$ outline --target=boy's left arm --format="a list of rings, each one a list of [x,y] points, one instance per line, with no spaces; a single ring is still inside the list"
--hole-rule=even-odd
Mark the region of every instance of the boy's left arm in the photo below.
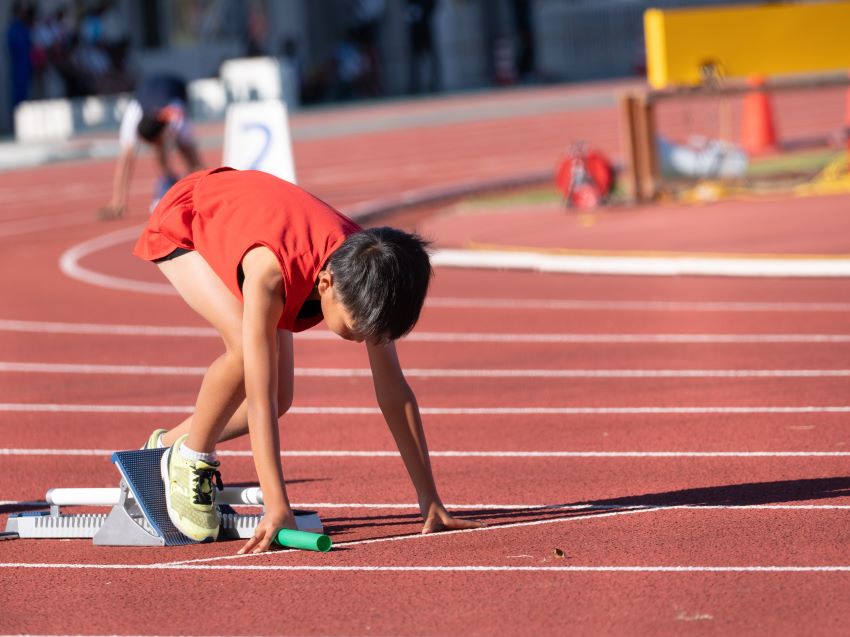
[[[422,532],[427,533],[451,529],[480,528],[482,523],[453,517],[445,508],[438,494],[432,472],[427,445],[415,396],[405,379],[393,343],[378,345],[367,343],[367,348],[377,400],[385,420],[392,434],[417,493],[420,509],[425,522]]]

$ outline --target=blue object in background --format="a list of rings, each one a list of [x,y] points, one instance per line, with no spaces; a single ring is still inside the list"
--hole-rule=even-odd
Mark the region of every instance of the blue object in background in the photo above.
[[[171,187],[177,183],[177,179],[170,176],[162,176],[157,180],[155,188],[154,198],[157,200],[161,199]]]
[[[149,208],[152,213],[160,200],[172,186],[176,184],[178,180],[170,176],[160,176],[155,183],[154,195]]]

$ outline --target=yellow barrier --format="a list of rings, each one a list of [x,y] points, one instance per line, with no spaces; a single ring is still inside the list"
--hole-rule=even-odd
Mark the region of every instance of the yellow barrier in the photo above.
[[[644,15],[648,81],[654,89],[699,85],[703,80],[701,66],[710,65],[724,78],[741,78],[756,75],[776,75],[850,69],[850,2],[827,2],[821,3],[664,10],[650,9]]]

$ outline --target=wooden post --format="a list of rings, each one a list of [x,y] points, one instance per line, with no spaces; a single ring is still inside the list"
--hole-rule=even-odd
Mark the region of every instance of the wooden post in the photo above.
[[[658,162],[655,139],[654,105],[645,93],[624,95],[621,100],[621,119],[623,123],[623,138],[627,167],[625,181],[632,197],[638,203],[649,203],[655,199],[659,182]]]

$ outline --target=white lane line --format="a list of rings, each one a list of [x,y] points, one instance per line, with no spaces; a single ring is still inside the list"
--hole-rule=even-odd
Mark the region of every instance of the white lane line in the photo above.
[[[133,569],[149,569],[261,570],[410,570],[417,571],[492,570],[496,571],[533,569],[538,570],[546,567],[486,566],[408,566],[378,567],[374,566],[360,567],[305,567],[282,565],[209,564],[208,562],[217,562],[247,559],[255,556],[249,554],[221,556],[147,565],[130,564]],[[487,526],[481,528],[446,531],[434,534],[415,534],[335,543],[339,547],[422,539],[444,538],[452,535],[487,532],[525,527],[574,522],[655,511],[659,508],[639,508],[596,513],[592,515],[529,521]],[[850,566],[816,567],[794,567],[758,566],[740,567],[670,566],[655,567],[647,566],[629,567],[572,566],[568,567],[548,567],[571,571],[589,570],[622,570],[633,571],[637,569],[655,571],[672,569],[677,571],[698,569],[723,570],[733,569],[737,571],[743,568],[751,571],[784,569],[829,570],[850,571]],[[82,564],[56,564],[0,563],[0,568],[38,568],[99,569],[120,568],[124,565]],[[292,555],[294,551],[280,551],[272,555],[277,556]],[[663,510],[676,510],[681,506],[669,506]]]
[[[39,333],[118,336],[157,336],[180,337],[219,337],[217,332],[213,327],[133,325],[86,323],[55,322],[0,319],[0,331],[31,333]]]
[[[502,415],[671,415],[694,414],[801,414],[850,413],[850,406],[739,406],[645,407],[637,406],[615,407],[474,407],[419,407],[422,415],[455,415],[464,416],[487,415],[491,416]],[[177,414],[192,413],[194,406],[160,405],[125,405],[46,403],[0,403],[0,412],[67,413],[127,413],[150,414]],[[295,415],[381,415],[378,407],[295,407],[291,408],[287,413]]]
[[[558,333],[519,333],[413,332],[404,340],[429,342],[500,343],[555,343],[578,344],[664,343],[681,344],[743,344],[768,343],[850,343],[850,334],[606,334]]]
[[[691,451],[613,451],[609,452],[587,451],[477,451],[431,450],[429,456],[440,458],[648,458],[791,458],[850,457],[850,451],[721,451],[713,452]],[[288,450],[279,452],[282,457],[314,458],[319,457],[342,458],[396,458],[400,456],[397,451],[323,450]],[[111,456],[115,449],[67,449],[45,448],[0,448],[0,456],[84,456],[88,457]],[[249,450],[222,450],[217,452],[219,456],[251,458],[253,453]]]
[[[850,312],[850,303],[832,302],[746,302],[724,301],[619,301],[568,299],[498,299],[446,297],[430,297],[425,301],[428,307],[452,309],[493,309],[526,311],[530,309],[567,310],[601,310],[624,311],[722,312]]]
[[[437,332],[419,331],[406,336],[404,341],[421,342],[535,343],[593,344],[644,343],[699,344],[822,343],[850,343],[850,334],[664,334],[648,333],[644,334],[524,333]],[[79,334],[117,336],[218,337],[217,331],[208,327],[133,325],[54,322],[2,319],[0,323],[0,331],[32,333]],[[297,333],[295,337],[302,340],[337,340],[338,336],[327,330],[322,329]]]
[[[423,534],[419,533],[334,543],[339,547],[402,541],[429,538],[442,538],[462,534],[475,534],[527,527],[579,522],[651,512],[666,511],[672,511],[682,508],[681,504],[659,508],[642,508],[622,509],[588,515],[583,515],[536,520],[495,524],[479,528],[453,530],[432,534]],[[171,562],[165,564],[182,565],[188,565],[212,562],[240,560],[251,556],[249,555],[229,555]],[[294,551],[286,551],[275,554],[284,556],[291,555]]]
[[[319,572],[518,572],[555,573],[823,573],[850,572],[850,565],[820,566],[622,566],[500,566],[476,565],[448,566],[332,566],[227,564],[106,564],[32,563],[0,563],[0,568],[17,569],[120,570],[206,570]]]
[[[425,539],[442,538],[462,534],[473,534],[525,527],[586,521],[587,520],[643,513],[657,510],[652,508],[622,509],[583,516],[575,516],[550,519],[503,523],[478,528],[443,531],[439,533],[427,534],[418,533],[369,539],[335,542],[335,546],[339,547],[356,546],[370,544]],[[228,556],[220,556],[177,561],[164,563],[170,565],[199,565],[203,563],[239,560],[250,558],[251,554],[241,555],[235,554]],[[281,555],[290,554],[292,551],[284,551],[276,554]],[[675,506],[671,506],[667,509],[675,509]]]
[[[807,378],[850,377],[850,369],[822,369],[818,370],[802,369],[762,370],[696,369],[469,369],[407,368],[403,371],[407,377],[424,378],[655,378]],[[17,362],[0,362],[0,373],[46,373],[79,374],[193,376],[203,375],[208,368],[201,366],[170,366]],[[371,378],[371,370],[367,368],[303,368],[295,367],[295,375],[302,377],[360,377]]]
[[[430,261],[436,267],[483,268],[502,270],[530,270],[543,272],[612,275],[663,276],[723,276],[774,277],[850,277],[850,260],[845,255],[806,258],[732,257],[713,257],[683,253],[657,256],[557,254],[534,251],[441,249],[434,252]]]
[[[439,249],[434,251],[430,261],[436,267],[486,268],[532,270],[547,272],[669,276],[692,275],[789,277],[842,277],[850,275],[850,259],[834,257],[810,258],[771,258],[709,257],[689,254],[654,256],[588,255],[575,254],[571,255],[545,253],[533,251],[471,250]],[[105,274],[80,266],[80,260],[93,253],[134,239],[142,229],[139,225],[103,235],[73,246],[61,255],[59,262],[60,270],[71,278],[93,285],[112,289],[157,294],[175,294],[168,284],[154,284]]]
[[[0,223],[0,237],[14,236],[49,230],[54,230],[58,228],[79,225],[89,224],[93,221],[94,217],[93,213],[83,213],[76,212],[35,218],[22,219],[4,222]]]
[[[481,503],[463,504],[449,503],[445,505],[448,510],[459,511],[503,511],[526,512],[567,511],[601,511],[644,508],[661,511],[672,507],[668,505],[648,503],[642,504],[624,502],[620,504],[587,504],[553,505],[536,503],[532,504],[505,504]],[[773,504],[711,505],[695,504],[691,505],[676,505],[676,509],[689,510],[687,509],[712,511],[723,510],[737,511],[756,510],[786,510],[841,511],[850,510],[850,505],[788,504]],[[393,510],[418,511],[419,505],[415,503],[368,503],[294,502],[290,504],[294,508],[356,510]],[[45,501],[0,500],[0,506],[21,506],[46,508],[50,505]],[[249,505],[238,504],[230,506],[252,508],[260,505]]]

